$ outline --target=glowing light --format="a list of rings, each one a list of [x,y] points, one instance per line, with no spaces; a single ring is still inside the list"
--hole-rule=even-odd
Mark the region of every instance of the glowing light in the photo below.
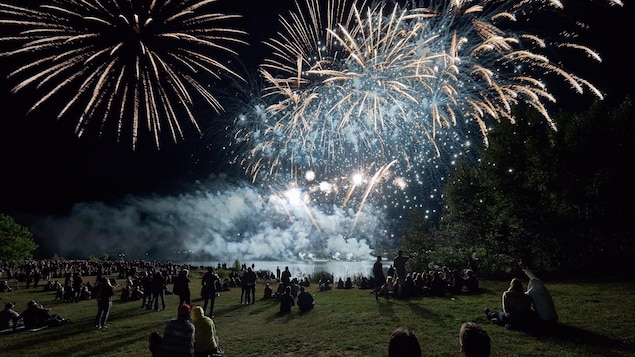
[[[202,132],[193,109],[196,102],[204,102],[217,112],[222,111],[222,106],[208,87],[213,81],[226,76],[240,77],[216,55],[230,56],[236,54],[230,46],[245,43],[240,38],[246,33],[223,26],[240,16],[220,14],[212,11],[215,0],[154,1],[94,0],[46,0],[31,4],[15,5],[0,3],[0,40],[14,48],[0,54],[18,64],[9,72],[8,79],[15,84],[11,92],[18,93],[29,88],[35,91],[36,99],[29,112],[35,111],[47,103],[56,110],[58,119],[64,117],[77,118],[75,132],[80,137],[89,129],[98,131],[100,135],[108,131],[115,132],[118,141],[127,133],[134,148],[142,131],[149,132],[156,147],[160,146],[161,134],[168,135],[173,142],[183,139],[187,128]],[[61,108],[55,106],[62,102]]]
[[[601,61],[599,55],[583,44],[573,42],[568,28],[558,34],[545,35],[533,32],[531,19],[549,20],[564,7],[560,1],[525,0],[505,1],[492,0],[476,1],[415,1],[403,6],[366,1],[307,0],[298,3],[289,14],[280,18],[281,30],[266,42],[273,54],[264,60],[260,70],[265,86],[262,98],[267,111],[245,115],[234,131],[235,143],[245,148],[233,152],[247,174],[253,177],[291,180],[299,173],[310,170],[333,183],[331,178],[346,177],[362,168],[391,166],[391,172],[385,172],[403,180],[385,180],[399,189],[423,185],[432,174],[437,181],[443,181],[448,168],[473,154],[475,137],[487,146],[487,136],[490,126],[502,120],[517,121],[513,108],[517,107],[535,109],[554,130],[549,109],[557,99],[546,83],[560,82],[579,94],[588,92],[602,99],[602,93],[590,82],[567,69],[564,61],[549,58],[565,49],[568,55],[580,54],[579,60]],[[352,192],[349,186],[345,203]]]

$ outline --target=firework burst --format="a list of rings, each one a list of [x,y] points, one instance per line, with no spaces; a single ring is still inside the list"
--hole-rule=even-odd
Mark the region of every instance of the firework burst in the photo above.
[[[209,88],[213,81],[237,74],[219,58],[210,57],[215,54],[233,55],[232,45],[243,44],[244,31],[228,28],[224,25],[239,17],[213,12],[214,0],[192,0],[180,1],[158,0],[129,1],[123,0],[47,0],[34,5],[0,3],[0,24],[3,28],[0,40],[9,48],[0,54],[17,65],[8,73],[8,79],[14,82],[13,93],[34,89],[39,96],[28,112],[39,110],[47,103],[65,103],[58,110],[57,119],[67,116],[79,118],[74,131],[80,136],[93,126],[101,135],[111,129],[120,141],[125,132],[130,133],[133,149],[136,145],[141,131],[148,131],[159,148],[161,133],[166,132],[174,142],[183,139],[186,125],[201,132],[194,110],[199,102],[207,104],[218,113],[223,108]]]
[[[514,107],[531,108],[541,113],[547,123],[553,126],[548,109],[557,99],[545,83],[558,78],[577,93],[590,93],[602,99],[602,94],[593,84],[571,72],[560,61],[549,57],[561,50],[575,51],[580,58],[600,61],[599,55],[585,45],[570,41],[574,37],[530,32],[535,18],[553,17],[564,8],[560,1],[466,1],[427,1],[404,6],[360,1],[301,1],[289,15],[280,17],[281,32],[266,42],[274,53],[261,65],[261,73],[267,84],[264,96],[271,104],[259,115],[243,116],[236,130],[238,140],[246,149],[240,152],[248,175],[297,177],[308,171],[326,173],[336,176],[369,167],[384,167],[396,160],[392,170],[401,172],[390,179],[402,186],[407,182],[423,182],[422,172],[436,170],[436,160],[453,161],[470,151],[472,137],[480,137],[486,146],[488,126],[501,120],[515,121]],[[249,135],[239,135],[250,127]]]

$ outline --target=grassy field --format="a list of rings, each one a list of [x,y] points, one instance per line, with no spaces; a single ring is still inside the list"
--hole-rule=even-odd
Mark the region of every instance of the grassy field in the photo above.
[[[216,299],[215,324],[227,357],[266,356],[387,356],[388,334],[398,326],[405,326],[415,330],[426,356],[458,356],[458,328],[463,321],[474,321],[483,325],[490,335],[493,345],[492,356],[635,356],[635,283],[620,281],[586,282],[547,282],[559,312],[560,322],[553,331],[538,331],[530,333],[510,330],[489,323],[482,312],[485,307],[499,309],[501,292],[508,286],[508,281],[482,281],[480,294],[438,298],[425,297],[407,300],[377,300],[366,290],[333,290],[319,293],[315,284],[307,289],[315,295],[316,308],[302,315],[295,307],[290,315],[278,316],[278,301],[258,301],[253,305],[240,305],[240,289],[224,292]],[[35,332],[25,331],[0,336],[0,356],[149,356],[148,337],[153,330],[162,333],[166,322],[177,315],[178,296],[166,295],[167,310],[158,312],[142,310],[139,301],[125,302],[114,301],[108,329],[98,330],[94,327],[94,317],[97,311],[96,302],[90,299],[76,304],[54,301],[55,293],[25,288],[21,284],[16,291],[0,294],[2,308],[6,302],[16,301],[18,313],[25,309],[27,301],[33,299],[72,321],[66,325],[48,328]],[[195,271],[192,275],[193,305],[201,304],[199,274]],[[257,297],[262,296],[263,285],[257,286]]]

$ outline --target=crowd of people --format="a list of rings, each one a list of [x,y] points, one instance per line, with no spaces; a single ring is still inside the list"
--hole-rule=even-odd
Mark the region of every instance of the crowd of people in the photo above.
[[[94,326],[99,329],[106,328],[117,284],[117,280],[106,277],[115,274],[125,279],[119,298],[121,302],[140,300],[142,309],[158,311],[166,309],[165,294],[176,294],[179,298],[178,317],[169,322],[162,336],[155,332],[149,337],[153,355],[174,355],[176,349],[190,351],[183,355],[208,356],[221,353],[213,320],[215,300],[219,293],[236,287],[241,289],[240,304],[253,305],[256,301],[256,286],[259,279],[265,279],[262,300],[278,300],[280,314],[290,314],[295,306],[303,313],[315,308],[314,296],[307,289],[312,284],[308,276],[293,277],[288,266],[275,272],[256,272],[253,266],[243,265],[242,270],[230,269],[227,277],[221,278],[214,267],[208,266],[201,279],[202,306],[192,306],[190,266],[155,262],[34,261],[16,266],[3,265],[1,270],[6,276],[24,282],[27,288],[37,288],[43,279],[47,280],[44,291],[56,291],[56,298],[72,304],[85,299],[93,299],[98,303]],[[339,278],[335,285],[337,289],[370,289],[375,298],[407,298],[419,296],[441,296],[478,291],[478,280],[473,270],[468,267],[462,271],[445,267],[424,272],[412,272],[407,270],[408,255],[400,250],[386,270],[380,255],[373,266],[371,277]],[[512,279],[507,290],[503,292],[501,310],[484,309],[487,319],[502,326],[522,329],[537,323],[554,324],[559,320],[552,297],[542,281],[520,261],[518,265],[529,279],[526,291],[521,280],[517,278]],[[0,313],[0,330],[23,328],[34,329],[64,324],[70,321],[31,300],[24,312],[18,314],[13,303],[7,303]],[[488,356],[490,347],[489,338],[482,328],[473,322],[466,322],[460,329],[461,352],[463,356]],[[389,337],[390,356],[421,356],[421,351],[413,331],[400,327]],[[316,284],[319,291],[330,291],[334,276],[323,272]],[[275,291],[271,285],[274,281],[279,285]],[[90,280],[85,276],[95,276],[93,285]],[[187,344],[182,336],[189,336]]]
[[[382,297],[387,298],[393,297],[402,298],[454,295],[464,293],[474,293],[478,291],[479,285],[478,279],[473,269],[467,268],[462,270],[454,269],[444,266],[439,269],[431,269],[426,272],[411,272],[406,270],[406,264],[409,258],[401,249],[385,273],[381,255],[377,257],[372,269],[373,275],[369,278],[362,278],[358,286],[362,289],[371,289],[376,298]]]

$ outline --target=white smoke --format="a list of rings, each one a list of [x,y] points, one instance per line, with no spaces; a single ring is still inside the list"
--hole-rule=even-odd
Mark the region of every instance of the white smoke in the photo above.
[[[320,204],[307,193],[299,191],[299,199],[288,196],[283,192],[267,192],[243,182],[231,183],[221,177],[213,177],[177,195],[128,196],[113,204],[98,202],[84,202],[75,205],[68,216],[44,218],[30,227],[31,231],[50,245],[49,249],[64,257],[98,257],[104,254],[124,254],[131,259],[155,259],[186,260],[194,258],[228,261],[243,260],[323,258],[330,259],[367,259],[373,255],[373,242],[386,230],[384,212],[368,203],[361,209],[350,204],[343,208],[332,202],[328,205]]]

